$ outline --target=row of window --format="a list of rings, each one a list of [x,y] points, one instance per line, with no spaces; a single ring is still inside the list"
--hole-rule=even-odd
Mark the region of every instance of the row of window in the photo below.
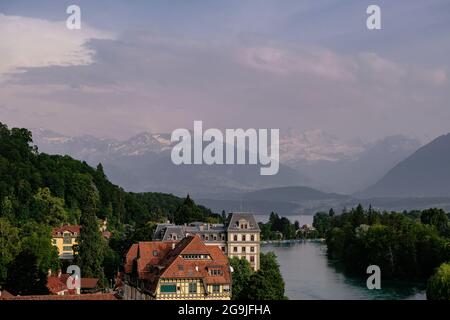
[[[164,284],[160,286],[160,292],[162,293],[171,294],[175,294],[179,291],[181,291],[181,288],[176,286],[175,284]],[[191,282],[190,284],[189,282],[188,290],[189,294],[197,294],[197,283],[195,282]],[[220,293],[220,285],[212,285],[212,293],[216,293],[214,294]]]
[[[247,235],[243,234],[241,236],[241,241],[245,242],[246,240],[247,242]],[[238,239],[238,235],[234,235],[233,237],[233,241],[239,241]],[[255,241],[255,235],[250,235],[250,241]]]
[[[238,253],[238,247],[233,247],[233,253]],[[242,247],[241,250],[242,253],[246,253],[247,251],[246,247]],[[255,247],[250,247],[250,252],[253,253],[255,252]]]
[[[63,232],[65,233],[59,232],[57,232],[57,236],[63,236],[67,237],[65,236],[75,237],[77,236],[77,232],[72,233],[68,232]]]
[[[215,234],[214,235],[202,234],[201,237],[203,241],[209,241],[209,240],[213,241],[217,241],[219,240],[219,236]],[[225,235],[223,234],[220,235],[220,240],[223,241],[225,241]]]
[[[243,256],[242,258],[247,259],[250,263],[254,263],[255,261],[255,256],[252,255],[248,257],[247,256]]]
[[[191,260],[198,259],[208,259],[210,258],[209,255],[203,254],[185,254],[187,255],[182,255],[182,258]]]

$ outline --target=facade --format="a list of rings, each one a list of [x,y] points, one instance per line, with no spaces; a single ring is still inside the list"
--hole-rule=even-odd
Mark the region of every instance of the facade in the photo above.
[[[63,227],[56,228],[52,230],[52,244],[57,247],[60,259],[65,260],[72,260],[74,256],[73,246],[78,244],[77,241],[80,231],[80,226],[76,225],[72,226],[68,225],[61,226]]]
[[[259,270],[260,266],[260,229],[253,215],[242,213],[233,213],[228,221],[227,230],[227,236],[228,256],[233,257],[244,258],[248,260],[255,271]]]
[[[179,226],[168,223],[158,225],[155,231],[153,239],[157,241],[178,241],[189,235],[198,235],[207,246],[218,246],[229,258],[233,257],[244,258],[248,260],[255,271],[259,270],[260,264],[260,230],[257,222],[252,214],[244,213],[231,213],[228,218],[226,225],[220,224],[194,223],[187,225]]]
[[[54,228],[52,231],[52,244],[57,247],[60,260],[73,260],[74,254],[73,246],[78,244],[78,238],[81,230],[81,226],[77,225],[63,225],[62,227]],[[107,229],[107,222],[100,219],[99,224],[99,229],[103,237],[107,239],[111,238],[111,233]]]
[[[206,246],[199,236],[190,235],[179,241],[165,241],[141,242],[132,246],[126,255],[120,290],[122,297],[127,300],[229,300],[231,296],[231,275],[230,266],[227,258],[220,248],[216,246]]]

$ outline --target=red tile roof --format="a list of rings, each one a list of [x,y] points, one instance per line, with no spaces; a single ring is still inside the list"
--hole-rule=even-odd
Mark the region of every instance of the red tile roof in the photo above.
[[[98,278],[81,278],[81,289],[93,289],[97,287],[99,280]]]
[[[59,276],[49,276],[47,279],[47,287],[51,295],[52,294],[57,294],[64,291],[68,294],[76,294],[76,289],[67,289],[67,281],[69,277],[69,274],[63,274]],[[93,289],[97,287],[99,280],[98,278],[81,278],[80,283],[82,289]]]
[[[63,233],[67,231],[73,233],[77,232],[75,233],[79,234],[80,232],[81,227],[78,225],[64,225],[64,226],[52,229],[52,236],[54,237],[58,236],[58,233]]]
[[[0,300],[4,300],[9,299],[15,297],[12,294],[5,290],[0,290]]]
[[[64,277],[49,276],[47,279],[47,287],[51,295],[52,294],[57,294],[60,292],[68,290],[66,283],[68,277]]]
[[[203,279],[206,284],[231,284],[230,268],[228,259],[219,247],[215,246],[206,246],[198,235],[194,236],[188,236],[178,242],[142,242],[132,245],[126,256],[125,267],[125,273],[133,273],[133,265],[136,264],[137,272],[140,279],[145,281],[151,291],[155,290],[157,283],[160,278],[165,278],[169,279],[178,278],[196,278]],[[211,258],[206,259],[187,259],[183,257],[185,255],[206,255]],[[220,275],[210,275],[210,269],[220,270]]]
[[[93,294],[71,295],[47,295],[25,296],[14,296],[11,298],[5,298],[5,300],[120,300],[112,293],[100,293],[98,294]]]

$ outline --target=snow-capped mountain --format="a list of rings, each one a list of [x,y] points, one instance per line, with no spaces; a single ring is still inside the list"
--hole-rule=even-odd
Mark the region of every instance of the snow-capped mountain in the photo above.
[[[288,164],[294,162],[303,161],[307,161],[311,162],[323,160],[326,161],[336,161],[344,159],[352,159],[366,149],[362,143],[344,141],[320,129],[303,132],[297,129],[289,129],[280,132],[280,155],[281,161]]]
[[[401,136],[388,137],[372,143],[355,142],[342,140],[321,130],[316,130],[303,132],[296,129],[291,129],[280,132],[280,151],[281,169],[279,174],[271,178],[262,178],[252,166],[186,166],[180,168],[172,164],[170,158],[171,143],[169,134],[143,132],[124,141],[98,138],[88,135],[72,137],[41,129],[33,130],[33,138],[40,151],[52,154],[66,154],[78,159],[83,160],[94,166],[102,162],[106,172],[112,181],[134,191],[163,191],[181,194],[185,192],[203,194],[210,193],[238,192],[265,188],[289,186],[308,186],[330,192],[351,193],[361,190],[374,183],[390,169],[415,151],[420,147],[420,143],[416,140]]]

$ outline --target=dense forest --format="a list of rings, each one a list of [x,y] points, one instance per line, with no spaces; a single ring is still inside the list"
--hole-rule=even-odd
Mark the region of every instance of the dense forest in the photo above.
[[[221,222],[222,217],[201,206],[197,206],[189,197],[182,199],[169,194],[153,193],[145,193],[139,194],[127,192],[110,182],[103,171],[102,165],[92,168],[84,162],[64,156],[39,153],[37,147],[33,145],[32,134],[26,129],[12,128],[0,123],[0,285],[17,294],[37,293],[46,292],[41,278],[46,276],[49,270],[58,271],[61,267],[56,249],[51,244],[51,229],[65,224],[78,224],[82,226],[76,261],[84,271],[83,276],[101,278],[105,285],[110,282],[120,263],[121,256],[134,241],[150,240],[156,223],[168,220],[183,223],[202,221]],[[109,242],[102,238],[98,226],[99,219],[107,219],[112,236]],[[27,260],[27,271],[18,274],[15,270],[19,263]]]
[[[347,272],[359,275],[366,275],[366,268],[371,265],[376,265],[380,267],[383,279],[392,279],[423,280],[430,279],[427,291],[428,295],[432,294],[434,298],[440,295],[432,292],[447,290],[447,296],[443,297],[450,300],[450,277],[447,263],[450,259],[450,232],[449,215],[440,209],[430,209],[422,211],[400,212],[380,212],[370,208],[366,210],[360,205],[349,211],[345,210],[342,214],[336,216],[332,210],[328,213],[319,213],[315,215],[313,225],[321,236],[325,236],[329,256],[341,261]],[[442,279],[443,275],[447,275],[447,279]],[[443,288],[436,288],[439,284]]]
[[[278,240],[285,240],[308,239],[316,239],[319,235],[317,231],[307,225],[301,226],[298,221],[291,222],[288,218],[284,217],[280,217],[277,213],[271,212],[269,217],[269,221],[265,223],[259,222],[259,226],[261,231],[261,238],[263,241]]]

